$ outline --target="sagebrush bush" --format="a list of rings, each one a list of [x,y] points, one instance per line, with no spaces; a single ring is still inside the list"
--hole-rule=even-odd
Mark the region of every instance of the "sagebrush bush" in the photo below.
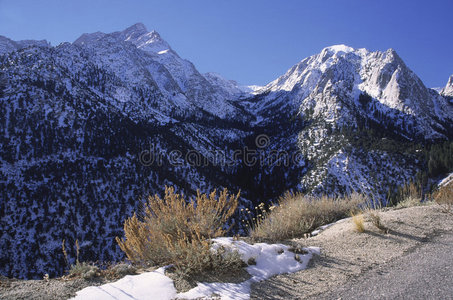
[[[96,265],[87,263],[85,262],[77,262],[76,264],[72,265],[68,273],[69,277],[73,277],[87,279],[91,279],[95,277],[100,276],[101,272],[101,271]]]
[[[366,201],[360,194],[353,194],[341,199],[332,198],[325,196],[319,198],[307,196],[300,194],[286,193],[279,201],[278,205],[274,207],[272,211],[267,212],[263,219],[259,219],[254,225],[250,232],[250,237],[256,240],[279,241],[291,238],[301,237],[322,225],[330,223],[342,218],[349,216],[351,212],[358,209],[358,205]]]
[[[228,220],[234,213],[238,204],[239,193],[230,195],[226,188],[217,196],[216,189],[208,195],[198,192],[194,200],[186,201],[184,195],[175,193],[174,188],[166,187],[163,199],[157,195],[149,197],[144,207],[143,213],[140,217],[135,214],[124,222],[124,239],[116,238],[120,247],[131,261],[135,263],[143,263],[155,265],[167,265],[171,264],[179,271],[186,273],[194,273],[215,267],[222,259],[216,251],[212,251],[209,239],[221,236],[225,234],[224,226]],[[233,256],[223,255],[224,259],[230,260]],[[228,265],[228,261],[222,262]]]
[[[123,263],[118,263],[111,266],[105,270],[106,275],[110,276],[108,277],[121,278],[125,276],[128,275],[136,274],[137,269],[133,266],[131,264]]]

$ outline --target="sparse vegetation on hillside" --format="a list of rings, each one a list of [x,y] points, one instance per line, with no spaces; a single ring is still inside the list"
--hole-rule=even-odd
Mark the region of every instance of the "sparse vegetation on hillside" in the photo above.
[[[258,220],[249,235],[255,240],[280,241],[291,238],[301,237],[322,225],[330,223],[350,215],[351,211],[357,210],[359,205],[365,202],[364,197],[358,194],[353,194],[347,197],[339,199],[325,196],[318,198],[311,197],[300,194],[286,193],[280,200],[278,205],[272,211],[267,213],[264,219]]]
[[[234,213],[238,204],[239,193],[231,196],[225,188],[217,197],[216,189],[209,195],[198,193],[195,200],[187,201],[183,194],[175,193],[174,188],[166,187],[164,197],[160,199],[158,195],[150,196],[146,204],[142,215],[135,214],[125,221],[124,228],[125,238],[117,238],[118,244],[132,262],[142,264],[149,264],[161,266],[172,264],[178,272],[185,274],[195,273],[214,269],[218,271],[239,268],[243,265],[239,256],[234,253],[227,253],[223,248],[212,252],[210,239],[226,234],[224,227],[227,221]]]

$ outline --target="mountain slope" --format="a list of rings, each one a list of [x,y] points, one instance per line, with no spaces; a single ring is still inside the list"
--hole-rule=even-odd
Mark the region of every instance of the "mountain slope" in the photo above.
[[[0,56],[0,132],[0,195],[0,272],[5,275],[23,278],[40,278],[44,272],[54,276],[63,272],[65,264],[60,242],[65,238],[70,258],[74,255],[74,243],[77,238],[81,244],[81,260],[109,261],[120,259],[122,255],[113,238],[122,234],[122,224],[149,194],[161,192],[165,185],[175,186],[191,195],[199,189],[206,193],[214,188],[227,187],[234,191],[243,190],[241,204],[253,207],[252,201],[259,201],[258,195],[268,198],[276,197],[294,184],[290,171],[281,176],[284,166],[271,168],[282,172],[275,172],[273,188],[263,192],[266,181],[254,180],[262,171],[255,166],[244,166],[234,151],[242,149],[246,145],[254,146],[254,130],[246,123],[253,117],[234,101],[245,95],[230,82],[216,77],[215,85],[199,73],[192,64],[179,58],[175,52],[170,51],[165,55],[151,52],[168,46],[155,32],[145,33],[139,24],[119,33],[84,35],[73,44],[65,43],[55,47],[32,46],[17,50],[13,49]],[[253,182],[253,189],[246,186],[247,182]]]
[[[390,49],[384,52],[371,52],[365,49],[355,49],[342,45],[324,48],[319,54],[306,58],[294,66],[285,74],[267,85],[258,96],[246,100],[242,103],[257,116],[257,124],[272,124],[277,115],[290,119],[298,115],[302,116],[308,125],[298,133],[298,146],[309,161],[310,167],[308,172],[302,179],[303,186],[311,192],[335,194],[356,191],[364,193],[378,199],[384,199],[389,186],[400,185],[414,177],[423,164],[416,144],[430,142],[441,139],[452,138],[453,126],[453,108],[444,97],[425,87],[421,81],[404,63],[394,50]]]

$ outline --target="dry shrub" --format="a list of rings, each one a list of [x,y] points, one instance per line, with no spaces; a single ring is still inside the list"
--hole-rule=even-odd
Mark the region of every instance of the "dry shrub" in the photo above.
[[[389,229],[385,226],[383,224],[380,216],[378,212],[376,211],[371,211],[371,209],[368,213],[368,215],[373,225],[377,228],[382,232],[387,233],[389,232]]]
[[[353,213],[352,216],[352,223],[353,221],[355,231],[361,233],[365,232],[364,218],[362,213],[356,214]]]
[[[124,222],[125,238],[121,239],[117,237],[116,239],[120,247],[126,254],[129,260],[135,263],[158,265],[167,265],[171,264],[179,271],[183,273],[194,273],[215,267],[222,259],[229,260],[232,256],[224,255],[220,258],[218,252],[211,250],[209,239],[225,235],[224,225],[237,209],[239,194],[231,196],[225,188],[217,197],[216,189],[208,195],[198,192],[194,201],[186,201],[184,195],[175,193],[174,188],[166,187],[163,200],[157,195],[149,197],[144,207],[143,217],[139,217],[135,214]],[[228,260],[222,263],[228,264]]]
[[[132,275],[137,274],[137,268],[136,268],[130,264],[122,262],[118,262],[120,263],[109,263],[107,264],[105,269],[101,270],[102,274],[103,277],[109,280],[112,280],[119,279],[127,275]]]
[[[69,264],[68,254],[66,250],[65,239],[63,239],[62,244],[62,250],[65,260],[66,264],[70,267],[68,271],[68,278],[72,279],[77,278],[81,278],[89,280],[100,275],[101,271],[97,266],[92,263],[84,262],[80,262],[79,260],[80,248],[78,238],[75,242],[76,256],[75,264]]]
[[[440,187],[439,190],[434,193],[434,199],[437,204],[441,207],[444,212],[451,213],[453,214],[452,210],[453,206],[453,181],[452,181],[447,184],[443,186]]]
[[[79,262],[74,265],[72,265],[68,273],[68,277],[71,278],[82,278],[88,280],[101,275],[101,270],[96,265],[85,262]]]
[[[258,221],[254,226],[250,232],[250,237],[256,240],[275,241],[280,241],[291,238],[295,238],[304,236],[304,234],[312,231],[318,227],[348,216],[352,210],[356,210],[359,204],[366,201],[360,194],[353,194],[342,199],[332,198],[325,196],[318,198],[306,196],[300,194],[286,193],[280,200],[278,205],[272,211],[268,212],[264,219]]]

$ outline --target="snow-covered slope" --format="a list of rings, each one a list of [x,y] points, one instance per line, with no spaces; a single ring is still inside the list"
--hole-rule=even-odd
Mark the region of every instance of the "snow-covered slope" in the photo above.
[[[40,278],[45,272],[52,276],[63,273],[65,265],[61,250],[61,242],[64,238],[70,248],[77,238],[81,244],[81,259],[104,261],[121,259],[121,252],[113,239],[121,234],[121,225],[147,194],[160,193],[165,185],[175,186],[189,195],[198,189],[206,193],[214,188],[228,187],[232,192],[242,190],[241,205],[251,206],[265,198],[275,198],[297,182],[298,166],[286,172],[287,166],[273,167],[276,171],[274,177],[261,176],[264,171],[241,164],[242,157],[234,153],[247,145],[254,146],[255,130],[247,123],[253,116],[237,104],[238,98],[248,95],[232,83],[217,76],[214,81],[200,74],[191,63],[182,59],[154,32],[149,33],[139,24],[120,32],[86,34],[73,43],[64,43],[56,47],[31,46],[18,49],[10,49],[0,57],[0,187],[0,272],[5,275],[23,278]],[[272,189],[262,190],[270,182],[274,183]],[[254,188],[245,187],[253,182]]]
[[[210,84],[216,87],[219,91],[224,91],[226,97],[232,98],[233,100],[242,97],[247,97],[256,90],[260,88],[256,86],[240,86],[236,81],[232,80],[228,80],[222,77],[219,73],[210,72],[202,75],[210,82]]]
[[[453,173],[450,173],[447,177],[443,178],[438,184],[439,187],[445,186],[451,183],[452,181],[453,183]]]

